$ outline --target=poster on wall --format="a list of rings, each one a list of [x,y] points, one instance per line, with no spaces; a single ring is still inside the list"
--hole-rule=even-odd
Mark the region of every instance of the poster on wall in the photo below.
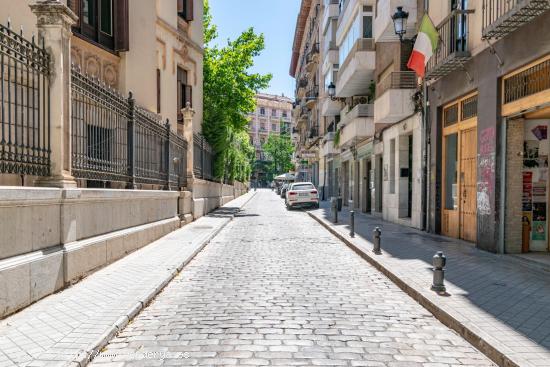
[[[533,203],[533,221],[546,221],[546,203]]]
[[[539,182],[535,184],[533,184],[532,193],[532,201],[538,203],[545,203],[546,201],[546,184],[543,182]]]
[[[537,241],[542,241],[546,240],[546,222],[544,221],[535,221],[533,222],[532,231],[532,240]]]
[[[529,251],[535,251],[547,248],[548,208],[547,202],[548,198],[548,187],[549,177],[548,158],[550,152],[548,138],[548,120],[528,119],[524,121],[524,137],[523,172],[523,186],[522,199],[523,219],[525,223],[530,223],[531,234],[530,232]]]
[[[523,185],[522,206],[522,210],[525,212],[531,212],[532,210],[532,179],[533,173],[529,171],[530,172],[523,172]]]

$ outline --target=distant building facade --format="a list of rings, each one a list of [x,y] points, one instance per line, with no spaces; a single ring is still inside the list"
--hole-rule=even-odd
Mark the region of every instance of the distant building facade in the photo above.
[[[263,184],[266,184],[266,180],[265,171],[266,157],[263,151],[262,147],[267,141],[270,134],[280,135],[282,132],[291,133],[293,127],[292,118],[292,100],[284,95],[276,95],[261,93],[256,95],[256,110],[250,114],[249,131],[250,140],[256,151],[256,165],[251,179],[258,181]]]

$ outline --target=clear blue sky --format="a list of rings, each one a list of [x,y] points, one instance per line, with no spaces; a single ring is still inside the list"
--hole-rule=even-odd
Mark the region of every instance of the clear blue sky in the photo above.
[[[218,44],[224,44],[228,38],[233,40],[243,31],[252,26],[257,33],[263,33],[265,37],[265,48],[261,55],[255,59],[254,72],[264,73],[272,73],[273,77],[269,89],[265,92],[279,94],[283,93],[293,99],[295,80],[289,76],[289,69],[295,26],[301,0],[209,0],[213,19],[218,28]]]

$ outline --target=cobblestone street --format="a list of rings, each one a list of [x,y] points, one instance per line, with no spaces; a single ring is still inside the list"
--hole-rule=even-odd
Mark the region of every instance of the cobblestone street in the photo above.
[[[260,191],[238,216],[175,278],[157,298],[126,327],[91,364],[98,365],[129,366],[142,365],[287,365],[416,366],[491,366],[491,361],[442,324],[377,271],[332,236],[305,213],[298,211],[287,212],[281,199],[269,191]]]

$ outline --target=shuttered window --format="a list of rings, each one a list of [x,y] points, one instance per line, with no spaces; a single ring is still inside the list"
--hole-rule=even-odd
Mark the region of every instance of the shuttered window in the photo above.
[[[188,72],[182,68],[178,67],[177,74],[177,87],[178,109],[178,123],[183,123],[183,115],[181,114],[181,110],[186,107],[186,106],[189,101],[190,106],[193,107],[192,100],[192,86],[188,82]]]
[[[177,3],[177,9],[178,15],[182,18],[187,21],[192,21],[194,18],[193,0],[178,0]]]
[[[129,0],[69,0],[68,4],[71,9],[78,17],[78,21],[73,27],[74,32],[82,37],[113,51],[129,51],[129,27],[128,12]]]

